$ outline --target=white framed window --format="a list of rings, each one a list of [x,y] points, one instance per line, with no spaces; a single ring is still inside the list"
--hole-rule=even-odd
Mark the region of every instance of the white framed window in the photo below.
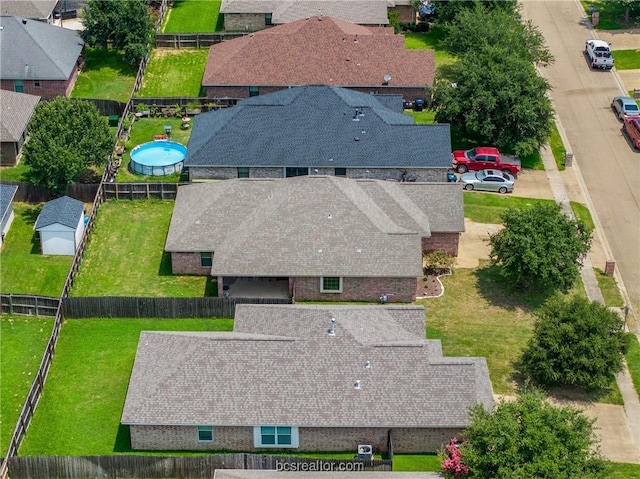
[[[298,428],[289,426],[256,426],[254,429],[254,447],[297,448],[299,444]]]
[[[198,442],[213,442],[213,426],[197,426],[197,432]]]
[[[321,277],[320,282],[320,291],[323,293],[342,293],[343,285],[343,281],[342,277]]]
[[[200,255],[200,259],[201,267],[211,267],[212,265],[212,257],[213,257],[212,253],[208,252],[201,252]]]

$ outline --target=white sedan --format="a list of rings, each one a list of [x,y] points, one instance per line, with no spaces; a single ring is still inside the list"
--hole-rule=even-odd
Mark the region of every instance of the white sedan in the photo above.
[[[462,174],[460,178],[460,182],[465,190],[476,190],[495,191],[502,193],[512,192],[514,188],[515,180],[514,176],[508,173],[496,170],[479,170],[481,171],[470,172]]]

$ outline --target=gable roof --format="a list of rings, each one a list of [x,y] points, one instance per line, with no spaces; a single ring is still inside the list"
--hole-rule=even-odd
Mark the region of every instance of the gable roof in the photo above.
[[[0,141],[5,142],[16,142],[20,140],[23,133],[26,129],[29,121],[41,97],[22,93],[18,93],[6,90],[0,90]]]
[[[439,207],[452,214],[438,215],[438,231],[459,232],[464,230],[463,216],[462,189],[454,183],[416,183],[407,191],[403,183],[373,180],[355,180],[331,176],[302,176],[288,179],[237,179],[181,186],[178,191],[165,246],[167,252],[214,252],[211,272],[216,275],[263,276],[421,277],[421,238],[430,236],[434,229],[430,218]],[[420,193],[435,201],[416,200]],[[438,206],[449,202],[456,206]]]
[[[419,317],[424,325],[424,309],[420,306],[237,305],[236,321],[240,324],[252,323],[247,332],[236,329],[232,333],[142,332],[130,380],[121,423],[126,424],[191,425],[208,424],[223,426],[286,425],[304,427],[464,427],[469,424],[468,408],[478,402],[490,408],[492,404],[491,387],[485,358],[449,358],[441,356],[439,341],[426,340],[423,335],[412,334],[399,317],[394,316],[393,310],[404,309],[405,316]],[[336,319],[334,337],[327,334],[331,317]],[[389,337],[384,337],[377,329],[383,326]],[[356,380],[360,380],[360,389],[353,388]],[[243,318],[249,311],[253,320]]]
[[[381,88],[386,74],[392,76],[387,87],[404,88],[423,88],[433,84],[435,72],[434,50],[406,50],[404,35],[395,35],[392,28],[370,28],[329,17],[311,17],[260,31],[211,46],[202,82],[203,86],[290,86],[319,83],[340,86],[371,88]]]
[[[55,224],[60,224],[75,230],[78,225],[80,217],[84,214],[84,204],[80,201],[67,196],[63,196],[45,203],[34,227],[36,231],[42,228]]]
[[[16,16],[0,16],[0,56],[2,60],[0,64],[0,78],[4,79],[33,80],[67,80],[71,76],[84,44],[77,32],[45,23]]]
[[[450,124],[415,125],[411,116],[384,107],[374,96],[347,89],[323,85],[308,85],[241,100],[236,106],[199,115],[195,118],[184,167],[200,166],[243,167],[257,166],[270,167],[427,168],[447,168],[451,166]]]
[[[224,14],[255,13],[272,13],[272,24],[282,24],[292,22],[315,15],[331,16],[347,21],[360,24],[377,25],[385,25],[389,23],[387,11],[388,1],[384,0],[223,0],[219,11]]]
[[[14,15],[30,19],[39,20],[46,20],[51,16],[58,0],[3,0],[0,3],[0,14],[5,15]]]
[[[0,183],[0,224],[4,224],[5,219],[10,210],[11,205],[14,197],[18,189],[18,186],[5,184]]]

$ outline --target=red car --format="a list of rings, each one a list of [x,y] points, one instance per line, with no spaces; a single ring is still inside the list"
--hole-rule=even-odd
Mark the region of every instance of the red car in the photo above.
[[[627,135],[636,149],[640,149],[640,118],[629,118],[625,120],[623,132],[624,131]]]
[[[488,169],[497,170],[512,174],[515,178],[520,173],[521,167],[520,159],[516,156],[506,155],[501,154],[497,148],[493,147],[480,146],[469,150],[457,150],[452,153],[452,167],[459,173],[464,173],[468,171],[476,171]]]

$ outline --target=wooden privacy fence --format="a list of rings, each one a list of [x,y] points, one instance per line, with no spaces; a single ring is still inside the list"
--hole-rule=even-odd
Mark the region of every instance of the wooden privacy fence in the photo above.
[[[49,201],[58,197],[59,195],[53,193],[48,189],[25,182],[3,181],[4,184],[19,186],[14,199],[15,202],[37,203]],[[67,185],[65,195],[83,202],[88,203],[93,201],[97,192],[99,186],[97,183],[91,184],[84,184],[77,183]]]
[[[7,294],[0,293],[0,313],[5,314],[18,315],[55,317],[57,313],[60,303],[60,298],[27,295]]]
[[[165,48],[199,48],[208,47],[215,44],[241,37],[247,35],[247,33],[155,33],[155,46]]]
[[[201,111],[209,111],[213,109],[225,108],[236,105],[241,98],[219,98],[197,97],[136,97],[132,99],[132,108],[137,109],[138,105],[143,104],[149,108],[154,108],[173,107],[177,105],[181,107],[185,107],[189,109],[198,105]]]
[[[175,200],[179,186],[186,183],[170,183],[159,182],[155,183],[104,183],[104,196],[105,200],[109,199],[124,200],[146,200],[150,199],[171,200]]]
[[[62,310],[65,318],[163,318],[233,318],[235,314],[235,308],[237,304],[291,304],[291,300],[286,298],[236,298],[202,297],[185,298],[179,297],[168,298],[144,297],[68,297],[63,300]]]
[[[125,479],[152,479],[161,478],[184,479],[212,479],[215,469],[248,469],[279,470],[293,466],[299,470],[359,472],[368,471],[392,471],[392,461],[387,460],[360,461],[332,459],[317,459],[297,457],[277,456],[238,453],[206,456],[149,456],[127,455],[101,456],[36,456],[12,457],[9,461],[9,471],[12,479],[90,479],[94,478]]]

